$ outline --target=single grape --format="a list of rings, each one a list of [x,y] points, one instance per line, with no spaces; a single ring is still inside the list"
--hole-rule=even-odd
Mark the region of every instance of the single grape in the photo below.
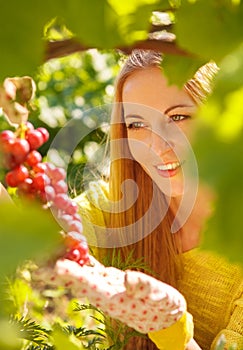
[[[15,157],[13,155],[9,154],[3,154],[2,156],[1,163],[2,161],[2,166],[6,169],[11,170],[15,168],[18,164],[16,161]]]
[[[46,173],[46,163],[40,163],[42,162],[38,163],[35,165],[34,165],[32,169],[34,173]],[[48,174],[47,176],[49,177]]]
[[[46,186],[50,184],[50,180],[48,176],[44,173],[37,173],[39,174],[35,174],[33,178],[33,189],[34,187],[37,191],[41,191],[44,192]]]
[[[35,130],[31,130],[26,133],[26,140],[27,140],[29,144],[31,149],[37,149],[41,146],[42,146],[44,142],[44,138],[41,132],[36,129]]]
[[[78,209],[78,207],[76,203],[72,201],[70,201],[67,206],[65,210],[66,213],[71,215],[75,215],[77,213]],[[78,214],[79,218],[81,217]]]
[[[10,148],[10,152],[14,157],[15,161],[19,164],[23,162],[26,158],[30,149],[29,143],[24,139],[16,138],[12,144],[11,142]]]
[[[41,133],[43,137],[44,143],[48,141],[49,137],[49,132],[47,131],[48,130],[42,127],[40,127],[36,129],[37,131],[41,132]]]
[[[69,248],[71,248],[75,246],[80,242],[82,241],[86,242],[86,239],[81,233],[72,231],[71,233],[71,231],[67,233],[64,239],[65,243],[65,245]]]
[[[13,131],[9,130],[5,130],[1,132],[0,135],[0,142],[4,141],[5,140],[14,139],[15,137],[15,135]]]
[[[59,224],[62,226],[65,231],[67,231],[69,227],[71,222],[73,221],[73,217],[72,216],[67,214],[63,214],[58,220]]]
[[[70,200],[68,196],[69,195],[63,194],[57,194],[53,201],[54,204],[58,209],[65,210],[66,208],[69,204]]]
[[[6,184],[11,187],[17,187],[18,183],[16,180],[16,179],[12,171],[11,171],[7,173],[5,177]]]
[[[44,191],[45,191],[46,199],[48,202],[51,201],[53,201],[56,195],[54,188],[50,185],[46,185]]]
[[[33,188],[32,183],[33,185],[33,181],[32,179],[28,177],[29,178],[27,178],[22,182],[18,185],[18,193],[22,194],[33,193]]]
[[[56,167],[52,169],[49,169],[49,171],[50,175],[49,175],[52,180],[52,182],[53,184],[61,180],[65,180],[66,176],[66,171],[62,168]]]
[[[7,173],[5,178],[6,180],[7,185],[11,187],[16,187],[22,182],[29,176],[29,172],[27,168],[25,166],[21,165],[19,165],[11,171]]]
[[[65,258],[70,260],[78,262],[81,258],[81,255],[78,249],[74,248],[75,249],[71,249],[66,253]]]
[[[68,187],[67,183],[63,180],[59,180],[58,182],[54,182],[53,186],[56,193],[67,193],[68,189]]]
[[[31,130],[34,130],[34,127],[32,123],[28,121],[25,123],[25,127],[27,132]]]
[[[32,167],[37,164],[41,162],[42,160],[42,156],[38,151],[34,150],[32,150],[27,156],[25,162],[28,166]]]
[[[51,163],[47,162],[45,163],[46,167],[46,173],[51,179],[52,177],[52,173],[56,167]]]
[[[82,233],[81,232],[83,231],[83,227],[81,222],[77,220],[74,220],[69,223],[69,228],[68,226],[69,231],[74,231]]]
[[[75,245],[69,249],[68,249],[66,254],[65,257],[67,259],[78,262],[80,266],[81,265],[82,266],[88,262],[89,262],[89,258],[88,247],[87,243],[84,241],[80,241]]]

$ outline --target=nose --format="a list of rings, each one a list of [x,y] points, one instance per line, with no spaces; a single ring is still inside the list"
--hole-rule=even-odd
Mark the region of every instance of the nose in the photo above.
[[[153,152],[159,156],[161,156],[169,151],[173,150],[175,148],[175,144],[171,137],[169,137],[168,133],[167,133],[163,130],[160,132],[153,131],[151,134],[150,147],[150,148]]]

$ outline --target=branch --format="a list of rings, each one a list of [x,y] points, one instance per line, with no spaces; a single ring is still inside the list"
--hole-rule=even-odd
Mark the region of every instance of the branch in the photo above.
[[[121,47],[114,48],[128,54],[134,49],[143,49],[152,50],[160,52],[182,56],[191,56],[191,54],[178,46],[175,42],[171,42],[159,40],[152,39],[148,39],[143,41],[137,42],[131,46]],[[55,58],[66,56],[73,53],[87,50],[93,48],[82,44],[76,40],[72,38],[73,39],[69,39],[58,41],[53,41],[47,42],[46,47],[44,60],[46,61]]]

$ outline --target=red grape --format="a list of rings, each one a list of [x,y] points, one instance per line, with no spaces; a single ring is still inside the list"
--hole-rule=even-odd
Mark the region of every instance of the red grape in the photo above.
[[[4,167],[10,170],[6,175],[5,179],[7,186],[13,187],[17,187],[17,194],[24,197],[32,200],[37,198],[47,205],[42,207],[50,208],[64,230],[65,242],[67,249],[65,257],[75,261],[82,266],[89,261],[88,245],[85,238],[82,234],[83,228],[80,215],[78,213],[78,205],[70,199],[68,195],[68,186],[66,182],[66,172],[63,168],[57,167],[50,163],[46,163],[42,162],[42,155],[36,150],[48,140],[49,134],[45,128],[40,127],[35,129],[31,123],[27,122],[18,128],[15,133],[9,130],[6,130],[0,133],[0,148],[2,155],[2,163]]]
[[[9,130],[5,130],[1,132],[0,135],[0,142],[5,140],[14,139],[15,137],[15,136],[14,132],[13,132]]]
[[[32,150],[27,156],[25,162],[31,167],[32,167],[37,164],[41,162],[42,160],[42,156],[38,151],[34,150]]]
[[[55,205],[58,209],[65,210],[68,205],[70,201],[69,197],[67,196],[69,195],[63,194],[57,194],[53,202],[54,202]]]
[[[37,164],[33,166],[33,171],[36,173],[46,173],[46,164],[44,163],[37,163]]]
[[[50,185],[46,185],[48,186],[45,186],[45,190],[46,200],[49,201],[53,201],[56,195],[54,188]]]
[[[54,189],[56,193],[67,193],[68,189],[68,187],[67,183],[63,180],[59,180],[59,181],[53,184]]]
[[[27,132],[26,136],[26,140],[27,140],[29,144],[31,149],[37,149],[41,146],[43,145],[44,141],[44,137],[42,133],[36,129],[35,130],[31,130]]]
[[[37,131],[38,129],[39,133],[40,131],[43,137],[44,143],[48,141],[49,137],[49,133],[45,128],[41,127],[40,127],[36,129]]]
[[[69,227],[69,231],[73,231],[82,232],[83,227],[81,222],[77,220],[72,220],[74,221],[70,222]]]
[[[33,187],[32,186],[33,180],[30,178],[26,178],[23,182],[18,185],[18,192],[21,193],[31,193],[33,191]]]
[[[61,180],[64,180],[66,177],[66,173],[64,169],[62,168],[56,168],[56,167],[52,169],[49,169],[49,174],[51,175],[49,175],[52,180],[52,183],[55,183]]]
[[[48,176],[46,174],[42,173],[37,173],[33,178],[33,186],[37,191],[41,191],[44,192],[45,186],[49,185],[50,184],[50,180]]]
[[[76,203],[72,201],[71,200],[68,204],[68,206],[67,206],[65,211],[66,211],[67,214],[74,215],[77,213],[78,209],[78,207]]]
[[[14,156],[16,163],[22,163],[25,159],[27,156],[30,149],[29,143],[24,139],[16,138],[12,144],[10,146],[10,153]]]
[[[25,180],[29,175],[28,169],[24,166],[22,165],[20,165],[16,167],[11,171],[6,174],[6,182],[9,186],[13,187],[17,187],[18,185],[19,184]]]

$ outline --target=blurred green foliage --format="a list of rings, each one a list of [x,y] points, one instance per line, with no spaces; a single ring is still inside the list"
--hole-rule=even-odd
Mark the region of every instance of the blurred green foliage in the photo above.
[[[215,84],[214,92],[198,116],[201,126],[195,147],[201,178],[214,186],[218,194],[215,214],[208,226],[203,243],[204,247],[222,253],[232,261],[243,262],[243,221],[243,163],[242,159],[243,136],[242,132],[243,118],[242,98],[243,64],[242,18],[243,8],[243,1],[229,0],[224,1],[208,0],[186,1],[144,0],[131,0],[124,3],[118,0],[52,0],[20,1],[12,0],[10,12],[8,2],[1,2],[0,61],[1,68],[0,75],[1,80],[9,76],[31,75],[37,83],[37,92],[30,120],[36,126],[45,126],[49,131],[51,136],[49,142],[41,148],[41,153],[58,165],[63,166],[68,163],[68,178],[71,197],[80,192],[84,181],[83,168],[100,143],[106,140],[106,131],[102,126],[97,107],[108,104],[112,101],[114,79],[118,71],[120,55],[110,49],[130,44],[146,37],[152,10],[168,10],[173,20],[178,44],[193,54],[187,57],[165,55],[164,68],[170,82],[182,85],[197,69],[201,64],[211,59],[215,60],[220,68]],[[19,211],[5,205],[0,205],[0,265],[1,283],[3,283],[3,276],[13,271],[20,262],[37,255],[51,245],[56,243],[58,227],[46,213],[39,209],[28,205]],[[43,63],[46,49],[46,38],[54,40],[71,37],[77,38],[82,44],[101,49],[101,51],[91,50]],[[58,154],[54,151],[48,152],[52,142],[63,128],[74,120],[78,120],[80,130],[85,137],[81,139],[70,160],[64,140]],[[13,330],[4,319],[0,320],[0,347],[9,350],[19,349],[19,342],[12,334]],[[8,125],[1,115],[0,120],[0,130],[9,129]],[[76,348],[75,344],[65,338],[62,344],[67,340],[69,348]],[[22,290],[25,296],[27,286],[22,286]],[[60,341],[60,335],[57,335],[57,348]],[[0,175],[3,180],[4,173],[1,169]]]

